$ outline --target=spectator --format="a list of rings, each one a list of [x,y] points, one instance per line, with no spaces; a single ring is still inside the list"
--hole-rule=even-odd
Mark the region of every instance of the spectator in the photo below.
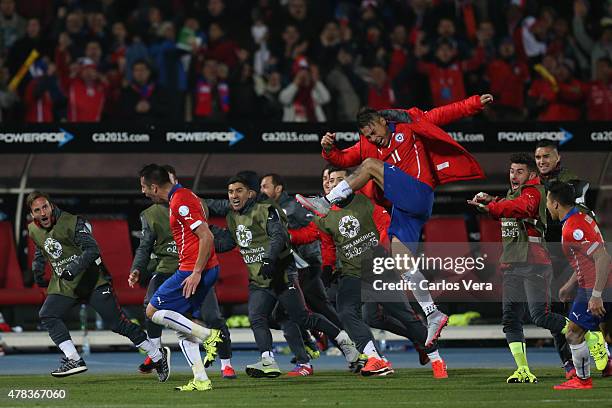
[[[514,43],[520,44],[517,54],[520,59],[533,62],[546,53],[547,46],[544,41],[547,33],[546,26],[543,21],[539,21],[534,17],[531,16],[524,19],[521,25],[517,30],[517,35]]]
[[[299,56],[307,55],[308,47],[308,42],[302,41],[297,26],[291,24],[287,24],[282,34],[282,43],[273,50],[273,55],[278,59],[278,67],[280,71],[285,78],[290,78],[292,75],[292,69],[295,59]]]
[[[430,49],[436,51],[438,43],[444,42],[452,44],[455,44],[457,55],[460,59],[467,59],[470,54],[470,45],[458,37],[454,20],[450,18],[444,17],[439,20],[436,29],[437,36],[431,36],[430,45]]]
[[[277,71],[272,71],[264,77],[256,78],[255,85],[255,91],[259,98],[259,111],[262,120],[281,121],[283,116],[283,107],[279,99],[279,95],[282,88],[281,85],[281,74]]]
[[[125,119],[134,120],[139,120],[145,123],[148,121],[160,121],[166,119],[172,119],[169,99],[164,89],[152,80],[150,65],[144,60],[137,60],[132,67],[132,80],[130,84],[122,90],[120,101],[122,108],[121,110]]]
[[[70,52],[73,58],[77,58],[83,55],[84,50],[87,40],[84,28],[84,18],[82,12],[71,12],[66,16],[65,25],[65,31],[69,36],[71,41]]]
[[[61,90],[58,78],[57,79],[55,64],[42,60],[31,67],[30,71],[32,78],[26,87],[23,100],[25,107],[25,121],[31,123],[46,123],[55,121],[63,115],[60,111],[65,105],[66,100],[65,96]]]
[[[204,63],[200,76],[197,80],[193,96],[194,120],[198,121],[213,122],[220,122],[225,120],[230,109],[230,90],[227,82],[220,78],[218,62],[212,59],[207,59]]]
[[[365,39],[362,43],[361,52],[363,58],[362,62],[364,66],[368,67],[368,68],[378,64],[381,64],[386,57],[386,51],[384,47],[381,27],[377,23],[373,22],[367,26],[365,33]]]
[[[439,106],[465,99],[466,94],[463,76],[464,72],[474,70],[480,67],[484,62],[484,50],[481,46],[477,48],[472,58],[468,60],[461,60],[457,58],[457,53],[456,44],[452,43],[447,40],[441,40],[437,46],[435,54],[436,60],[432,63],[419,61],[417,66],[419,72],[428,76],[431,95],[434,106]]]
[[[268,44],[269,34],[268,26],[264,24],[262,20],[256,19],[251,28],[252,39],[256,47],[253,58],[254,70],[255,75],[261,76],[270,69],[275,61],[272,57]]]
[[[228,68],[232,69],[238,62],[236,54],[239,48],[235,42],[227,37],[224,29],[221,24],[215,22],[210,24],[209,31],[209,39],[208,48],[205,54],[206,58],[213,59],[221,63],[225,64]]]
[[[85,58],[91,59],[96,66],[98,72],[103,73],[107,71],[108,67],[106,63],[103,59],[103,50],[101,45],[99,41],[96,40],[92,40],[86,43],[84,54]]]
[[[14,75],[29,56],[32,50],[37,50],[42,55],[48,54],[48,44],[44,37],[41,36],[41,28],[38,19],[32,18],[27,21],[26,30],[26,35],[15,42],[8,53],[9,69],[11,75]]]
[[[99,12],[94,12],[87,15],[87,24],[89,29],[87,37],[89,42],[94,41],[98,42],[104,51],[107,52],[110,45],[110,39],[106,30],[107,22],[105,17],[103,13]]]
[[[502,121],[515,121],[525,119],[525,109],[524,96],[527,83],[529,79],[529,73],[527,65],[523,62],[518,60],[515,53],[515,48],[512,39],[508,37],[501,42],[499,48],[499,57],[491,62],[487,68],[487,75],[490,85],[490,92],[494,97],[494,102],[491,111],[494,115],[494,119]]]
[[[334,21],[328,21],[325,25],[319,37],[319,40],[312,51],[313,60],[318,61],[322,75],[326,75],[334,64],[341,42],[340,32],[338,23]]]
[[[387,73],[390,80],[393,81],[404,68],[406,67],[410,53],[408,48],[407,39],[408,33],[405,26],[401,24],[399,24],[394,27],[390,36],[391,51],[389,57],[388,69]]]
[[[599,41],[595,42],[586,30],[585,20],[588,15],[588,9],[585,1],[574,1],[574,15],[572,23],[573,32],[577,43],[582,50],[587,53],[587,59],[589,59],[591,71],[591,79],[596,80],[596,71],[597,61],[602,57],[612,58],[612,21],[605,17],[601,19],[601,33]]]
[[[289,0],[287,4],[287,13],[286,18],[284,21],[286,24],[293,25],[297,28],[302,35],[304,40],[310,43],[314,43],[321,30],[321,25],[312,17],[306,0]]]
[[[255,92],[255,87],[253,75],[253,68],[249,60],[250,55],[247,50],[242,49],[237,52],[239,63],[234,70],[230,78],[230,101],[231,111],[228,106],[229,118],[235,120],[251,120],[256,119],[257,95]]]
[[[529,105],[536,108],[534,112],[538,113],[537,118],[542,121],[568,121],[581,119],[582,107],[580,104],[584,97],[582,84],[572,76],[572,67],[570,62],[566,61],[559,63],[551,56],[546,56],[543,61],[542,65],[549,74],[544,74],[542,78],[536,79],[532,84],[529,90],[528,95],[532,101]]]
[[[18,97],[15,93],[8,89],[7,85],[9,80],[9,73],[7,68],[5,67],[2,59],[0,59],[0,123],[6,122],[6,111],[12,107],[18,100]]]
[[[612,61],[608,58],[604,57],[597,60],[596,71],[596,80],[591,82],[588,86],[587,91],[587,119],[594,121],[608,121],[612,120]]]
[[[395,106],[395,96],[388,80],[386,72],[383,66],[377,65],[370,69],[370,80],[371,82],[368,88],[368,98],[367,103],[369,107],[378,110],[387,109]]]
[[[107,85],[103,76],[99,73],[95,64],[91,59],[85,58],[81,58],[76,66],[72,69],[73,73],[69,74],[65,66],[60,66],[61,62],[57,65],[64,91],[68,98],[68,121],[73,122],[99,122],[103,114],[107,92]]]
[[[334,96],[332,100],[334,108],[334,119],[340,121],[353,121],[359,109],[364,103],[366,99],[367,87],[365,83],[356,72],[355,61],[351,48],[342,46],[338,53],[335,66],[326,77],[326,82],[330,91]]]
[[[158,71],[158,75],[157,82],[173,96],[187,91],[187,73],[181,59],[185,52],[177,48],[176,37],[176,32],[174,24],[170,22],[164,22],[159,27],[157,40],[153,43],[149,49],[150,58],[154,63]],[[179,100],[174,100],[175,105],[179,103]]]
[[[26,22],[15,10],[15,0],[0,0],[0,55],[5,55],[6,51],[20,38],[26,33]]]
[[[326,117],[322,107],[330,101],[330,94],[324,84],[320,81],[318,67],[314,65],[309,64],[306,58],[302,57],[296,60],[294,68],[294,77],[292,82],[279,93],[279,100],[284,105],[283,121],[288,122],[324,122]]]

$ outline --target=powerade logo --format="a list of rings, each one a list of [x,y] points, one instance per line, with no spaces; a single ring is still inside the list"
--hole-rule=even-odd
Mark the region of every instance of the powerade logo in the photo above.
[[[598,132],[592,132],[590,136],[591,140],[595,142],[612,142],[612,131],[600,131]]]
[[[74,139],[74,135],[60,127],[59,132],[31,132],[9,133],[0,133],[0,143],[13,144],[27,144],[50,143],[58,143],[58,148],[62,148],[66,144]]]
[[[336,132],[336,141],[345,142],[358,142],[360,138],[360,134],[357,132]]]
[[[188,143],[225,142],[229,143],[229,146],[232,146],[244,139],[245,135],[231,127],[228,132],[166,132],[166,142]]]
[[[573,134],[560,127],[559,131],[522,132],[498,132],[498,141],[511,142],[537,142],[543,140],[559,141],[559,145],[563,145],[573,138]]]

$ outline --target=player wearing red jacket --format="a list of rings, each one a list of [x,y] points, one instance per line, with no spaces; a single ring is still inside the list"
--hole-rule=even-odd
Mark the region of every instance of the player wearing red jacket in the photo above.
[[[361,164],[353,174],[339,184],[324,197],[304,197],[296,194],[296,199],[307,208],[323,217],[328,213],[332,203],[344,199],[373,180],[377,188],[372,191],[374,200],[391,209],[391,221],[388,232],[393,243],[402,244],[393,246],[395,250],[411,257],[418,244],[422,227],[431,215],[433,205],[434,189],[437,185],[456,181],[483,178],[484,174],[476,160],[448,134],[438,127],[480,112],[483,106],[493,101],[492,95],[476,96],[426,112],[417,109],[377,111],[365,108],[357,116],[359,129],[362,135],[358,143],[342,151],[334,146],[335,133],[328,133],[322,138],[323,157],[336,166],[344,168]],[[429,293],[417,284],[413,293],[428,318],[428,336],[426,345],[431,345],[448,321],[448,317],[438,310]],[[425,279],[421,272],[414,268],[404,278],[419,282]]]
[[[146,309],[147,318],[155,323],[179,332],[182,350],[194,374],[194,379],[184,386],[175,388],[180,391],[204,391],[212,389],[212,385],[205,371],[199,348],[200,340],[204,345],[207,360],[213,360],[216,353],[217,343],[222,342],[220,330],[206,328],[197,323],[201,318],[201,305],[208,292],[216,282],[219,272],[219,267],[214,248],[213,236],[209,229],[201,201],[194,193],[178,184],[173,184],[166,169],[156,164],[151,164],[143,168],[140,173],[140,181],[143,193],[155,203],[168,202],[170,214],[170,225],[179,256],[178,270],[159,287],[152,297]],[[192,319],[187,318],[184,314],[190,314]]]
[[[308,229],[290,230],[292,243],[307,243],[320,238],[322,242],[332,246],[333,250],[324,254],[324,265],[335,265],[336,252],[340,260],[340,266],[335,275],[339,275],[336,302],[342,324],[351,335],[359,351],[367,355],[368,359],[361,372],[365,376],[381,376],[393,373],[391,366],[382,356],[382,350],[377,349],[370,329],[366,323],[381,320],[371,316],[377,314],[380,305],[384,314],[395,321],[397,328],[378,327],[408,338],[419,348],[424,348],[427,335],[427,328],[415,315],[407,300],[402,295],[393,301],[388,301],[389,296],[382,302],[362,299],[362,283],[372,274],[366,265],[371,264],[371,257],[374,252],[382,256],[389,251],[389,240],[387,230],[390,220],[387,210],[374,204],[361,194],[352,194],[345,199],[334,204],[328,216],[324,218],[316,218]],[[435,378],[447,378],[446,367],[438,352],[436,342],[425,349],[425,358],[423,362],[431,361]],[[348,171],[343,169],[329,169],[329,184],[334,187],[348,176]]]
[[[531,373],[527,364],[525,339],[523,331],[523,317],[527,306],[534,325],[549,329],[555,340],[555,345],[567,372],[571,372],[571,354],[562,333],[566,325],[566,320],[562,315],[549,311],[549,286],[552,275],[552,267],[549,255],[543,244],[543,236],[546,226],[546,211],[544,187],[540,184],[535,161],[530,155],[520,153],[510,156],[509,178],[511,187],[505,198],[494,197],[485,193],[479,193],[468,203],[489,214],[493,218],[501,220],[503,251],[500,261],[503,271],[503,312],[502,323],[507,342],[517,364],[517,370],[507,379],[507,383],[528,383],[537,382],[537,378]]]
[[[607,332],[607,341],[612,343],[612,335],[610,328],[612,317],[612,274],[610,274],[611,258],[606,250],[604,240],[595,220],[587,214],[581,213],[575,205],[575,192],[571,185],[560,182],[554,182],[549,187],[546,204],[552,218],[562,222],[562,249],[575,272],[578,288],[569,316],[570,321],[566,335],[578,376],[562,384],[555,386],[555,390],[576,389],[592,389],[592,380],[590,374],[590,351],[594,358],[598,369],[604,370],[609,363],[603,335],[598,329]]]

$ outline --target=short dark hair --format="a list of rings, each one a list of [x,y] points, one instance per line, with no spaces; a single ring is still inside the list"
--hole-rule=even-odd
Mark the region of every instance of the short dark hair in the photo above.
[[[576,194],[574,186],[571,184],[559,181],[552,181],[548,186],[548,191],[552,199],[559,202],[562,206],[573,206],[575,203],[575,198]]]
[[[262,180],[267,177],[270,177],[271,179],[272,184],[276,187],[277,186],[281,186],[284,191],[285,187],[285,183],[283,179],[279,174],[275,173],[269,173],[262,176],[261,180]]]
[[[166,169],[159,165],[155,164],[148,164],[141,169],[138,175],[144,179],[145,184],[150,185],[155,184],[160,186],[171,183],[168,172]]]
[[[527,165],[528,170],[531,171],[535,172],[537,171],[537,167],[534,158],[530,155],[526,153],[522,152],[520,153],[516,153],[512,154],[510,158],[510,162],[514,164],[523,164]]]
[[[324,174],[327,170],[329,175],[329,170],[335,167],[334,165],[327,163],[329,164],[326,164],[324,168],[323,167],[321,174],[321,176],[322,178]]]
[[[352,172],[350,169],[346,168],[335,167],[331,167],[329,170],[329,174],[331,175],[331,173],[341,171],[346,172],[346,176],[349,176]]]
[[[546,147],[551,147],[557,150],[558,150],[558,142],[551,140],[543,139],[545,140],[540,140],[536,145],[536,150],[537,148]]]
[[[51,202],[49,194],[36,190],[34,191],[33,191],[29,194],[28,195],[26,199],[26,204],[29,210],[31,210],[31,205],[32,207],[33,202],[39,198],[44,198],[49,202]]]
[[[357,120],[358,128],[361,129],[366,126],[370,124],[376,120],[382,117],[378,111],[372,108],[368,107],[362,107],[357,114]]]
[[[168,172],[168,173],[173,175],[173,176],[177,177],[177,175],[176,171],[174,167],[168,164],[164,164],[164,165],[159,166]]]
[[[141,58],[137,59],[132,63],[132,69],[137,65],[145,65],[148,70],[151,71],[151,67],[147,59]]]
[[[248,181],[244,178],[238,175],[237,175],[230,177],[228,181],[227,182],[227,186],[230,187],[228,186],[235,183],[239,183],[243,184],[248,190],[252,189],[249,187]]]
[[[243,170],[235,174],[242,178],[247,182],[246,186],[251,190],[257,192],[260,190],[260,180],[258,175],[255,171],[249,170]]]

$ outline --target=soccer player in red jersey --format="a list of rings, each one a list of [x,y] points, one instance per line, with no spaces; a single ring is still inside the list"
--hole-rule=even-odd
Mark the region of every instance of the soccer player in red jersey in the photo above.
[[[176,330],[179,334],[183,351],[194,373],[194,379],[184,386],[175,388],[180,391],[203,391],[213,389],[205,371],[199,348],[201,340],[207,353],[206,359],[213,359],[216,352],[216,344],[222,341],[220,330],[206,328],[196,323],[201,317],[201,305],[206,295],[216,282],[219,272],[219,265],[214,249],[213,236],[208,227],[203,207],[199,198],[190,190],[171,182],[168,172],[159,165],[151,164],[144,167],[140,172],[140,180],[143,193],[155,203],[169,202],[170,225],[179,256],[179,266],[177,271],[159,287],[152,297],[146,309],[146,316],[155,323]],[[186,317],[187,312],[191,314],[193,320]]]
[[[606,249],[602,235],[594,219],[590,216],[579,211],[575,206],[575,190],[571,185],[556,181],[549,186],[547,197],[547,207],[553,219],[562,221],[562,243],[563,251],[575,272],[572,278],[578,281],[578,289],[569,316],[570,322],[565,336],[570,346],[577,376],[560,385],[554,386],[555,390],[576,389],[592,389],[592,380],[590,376],[590,360],[588,343],[592,343],[591,350],[598,369],[604,370],[608,362],[608,357],[602,333],[596,330],[601,329],[606,332],[608,342],[612,342],[610,327],[612,315],[612,274],[610,274],[611,258]]]
[[[490,94],[476,96],[425,112],[417,108],[377,111],[367,108],[361,110],[356,117],[361,135],[359,142],[342,151],[335,146],[335,133],[327,133],[322,139],[323,157],[336,167],[345,168],[360,165],[353,174],[333,189],[324,197],[304,197],[296,194],[296,199],[304,206],[324,218],[334,203],[345,199],[358,189],[391,211],[391,223],[388,230],[396,254],[412,257],[418,244],[422,227],[431,215],[434,198],[433,190],[438,185],[456,181],[483,178],[484,173],[474,158],[448,134],[439,127],[462,118],[475,115],[494,99]],[[413,293],[428,319],[428,336],[425,346],[430,346],[437,339],[448,320],[448,316],[438,310],[429,292],[417,285]],[[426,278],[416,268],[410,268],[410,272],[404,274],[404,279],[419,282]]]

